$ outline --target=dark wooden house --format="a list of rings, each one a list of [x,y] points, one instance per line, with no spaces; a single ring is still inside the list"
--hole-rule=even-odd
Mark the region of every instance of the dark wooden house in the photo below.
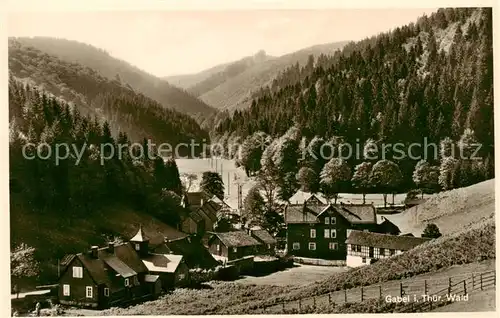
[[[315,196],[305,200],[303,204],[288,204],[285,208],[284,214],[287,227],[287,252],[291,255],[308,258],[345,261],[347,254],[347,247],[345,242],[351,230],[377,231],[381,229],[377,223],[376,210],[373,205],[341,204],[336,205],[330,204],[325,204]]]
[[[151,280],[151,276],[146,279],[148,272],[146,267],[142,262],[132,243],[129,242],[117,245],[110,244],[108,247],[100,248],[94,245],[89,252],[76,254],[68,263],[61,275],[59,281],[58,297],[61,304],[89,307],[105,307],[116,305],[143,298],[154,297],[159,288],[160,280]]]
[[[234,232],[214,233],[210,233],[212,234],[208,241],[208,248],[211,254],[223,257],[228,261],[230,261],[257,254],[262,244],[244,231],[232,231]]]

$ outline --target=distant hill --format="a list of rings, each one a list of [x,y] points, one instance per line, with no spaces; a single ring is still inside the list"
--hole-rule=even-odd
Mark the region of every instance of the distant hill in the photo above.
[[[247,57],[231,63],[219,65],[196,74],[167,77],[164,79],[178,85],[202,100],[209,105],[219,109],[226,109],[231,110],[247,108],[251,103],[252,92],[259,90],[263,86],[269,85],[276,76],[287,68],[297,63],[300,65],[306,64],[310,56],[331,55],[337,50],[342,48],[347,42],[337,42],[335,43],[323,44],[310,47],[288,54],[278,57],[267,56],[262,50],[253,56]]]
[[[144,95],[119,78],[111,79],[104,76],[98,71],[87,66],[74,62],[69,62],[25,44],[28,42],[9,39],[9,69],[10,75],[19,80],[75,106],[82,115],[96,117],[101,121],[107,120],[114,135],[117,136],[120,131],[127,133],[130,138],[135,141],[141,141],[145,138],[150,138],[158,142],[176,144],[180,142],[189,143],[191,139],[200,140],[208,138],[207,132],[201,129],[193,118],[174,109],[168,108],[156,101]],[[10,119],[19,117],[19,108],[10,103]]]
[[[470,228],[479,226],[486,221],[494,218],[495,210],[495,180],[491,179],[471,186],[438,193],[434,195],[424,203],[406,210],[400,214],[392,215],[386,215],[385,217],[398,226],[403,233],[412,233],[419,237],[427,223],[436,223],[442,234],[450,234],[463,231]]]
[[[87,44],[69,40],[44,37],[36,37],[30,38],[23,37],[19,38],[14,38],[23,45],[31,46],[41,51],[55,56],[66,62],[77,63],[90,68],[97,72],[101,75],[110,79],[116,79],[131,86],[135,90],[142,93],[167,108],[174,109],[197,119],[215,112],[214,109],[195,97],[163,80],[152,75],[122,60],[115,58],[103,50]]]

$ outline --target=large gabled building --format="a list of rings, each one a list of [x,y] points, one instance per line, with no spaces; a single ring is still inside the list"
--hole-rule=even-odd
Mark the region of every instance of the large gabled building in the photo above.
[[[345,242],[351,230],[358,230],[374,232],[380,232],[384,229],[377,223],[376,210],[373,205],[364,204],[335,204],[327,203],[313,195],[304,200],[302,204],[286,204],[284,211],[284,216],[287,227],[287,250],[288,254],[300,257],[331,260],[337,260],[345,262],[347,255],[347,246]]]
[[[188,270],[182,255],[154,253],[151,252],[149,244],[150,240],[140,227],[136,235],[127,242],[118,244],[109,243],[107,247],[94,246],[87,252],[65,256],[62,263],[64,267],[59,278],[58,298],[61,304],[91,307],[107,307],[155,297],[160,293],[162,288],[168,288],[181,281],[188,279]]]

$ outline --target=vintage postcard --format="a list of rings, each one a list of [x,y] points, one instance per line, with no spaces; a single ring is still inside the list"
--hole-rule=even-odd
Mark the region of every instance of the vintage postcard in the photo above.
[[[81,2],[74,8],[47,2],[59,10],[28,6],[7,11],[8,77],[4,91],[8,96],[9,150],[10,316],[246,315],[375,313],[496,312],[495,168],[493,28],[496,8],[490,5],[445,5],[415,2],[412,6],[337,6],[316,2],[251,2],[218,7],[201,3],[165,4],[131,7],[119,2],[109,6]]]

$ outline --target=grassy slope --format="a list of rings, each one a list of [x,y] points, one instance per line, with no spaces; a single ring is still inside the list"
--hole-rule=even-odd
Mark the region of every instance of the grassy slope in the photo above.
[[[476,227],[481,226],[484,221],[494,216],[495,210],[495,200],[494,179],[471,186],[452,190],[439,193],[432,196],[424,203],[409,209],[400,214],[394,215],[387,215],[386,217],[400,228],[403,233],[412,233],[419,236],[425,227],[427,223],[436,223],[443,234],[450,234],[468,227]]]

